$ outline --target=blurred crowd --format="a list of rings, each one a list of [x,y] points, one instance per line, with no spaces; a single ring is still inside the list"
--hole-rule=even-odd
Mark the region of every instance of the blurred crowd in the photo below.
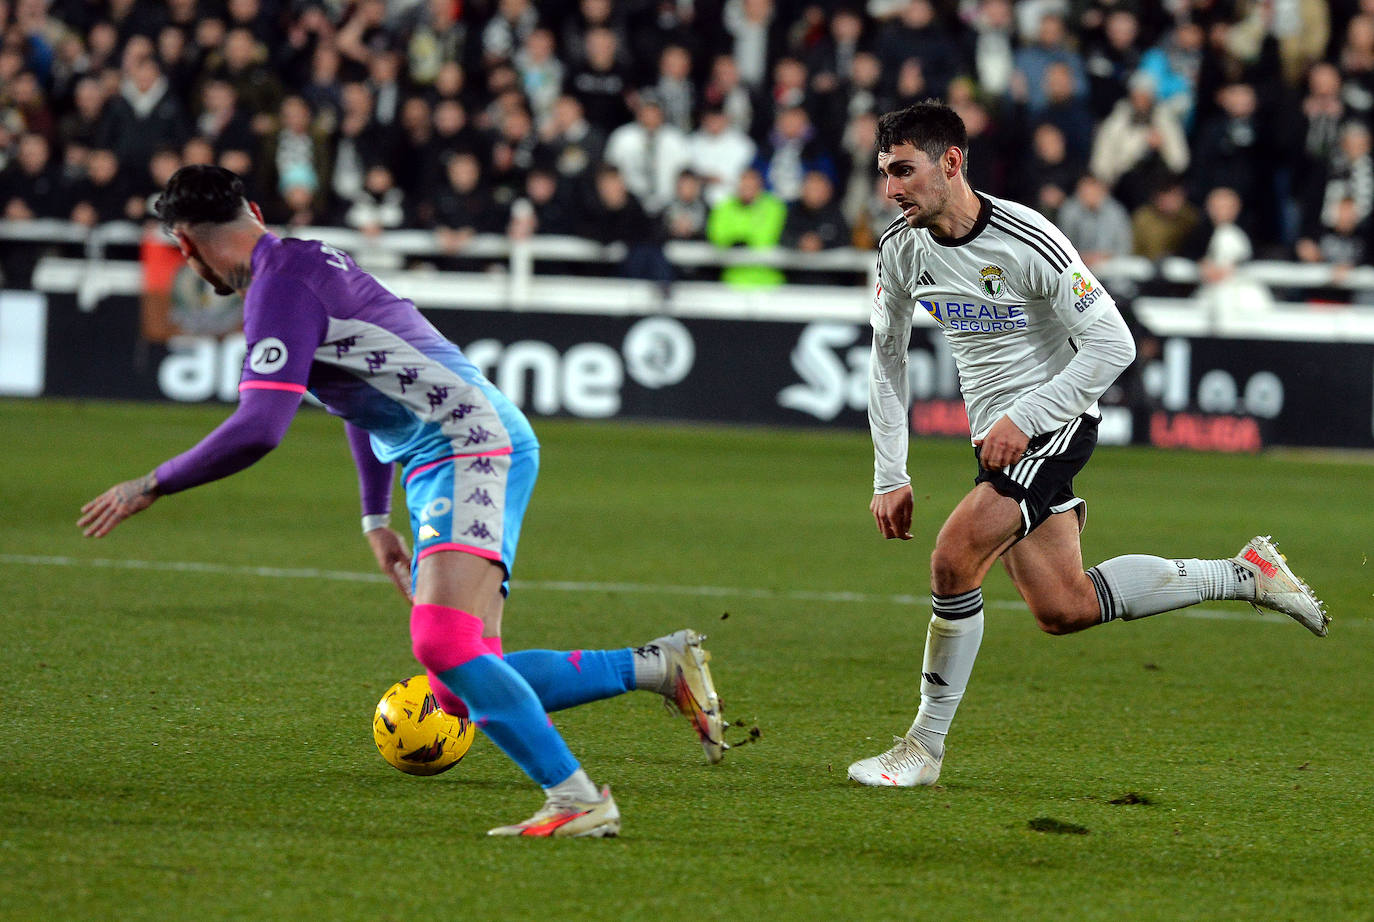
[[[155,190],[183,163],[218,163],[244,176],[271,224],[339,225],[371,234],[394,228],[430,229],[453,255],[476,233],[569,234],[628,244],[627,275],[671,279],[660,244],[673,238],[806,251],[871,244],[895,215],[874,168],[875,125],[882,112],[932,96],[960,112],[971,134],[970,175],[974,188],[1027,202],[1055,219],[1091,261],[1122,254],[1190,256],[1215,276],[1256,255],[1354,266],[1366,259],[1374,186],[1369,119],[1374,106],[1374,0],[855,0],[854,4],[785,0],[112,0],[0,0],[0,203],[6,219],[61,218],[86,224],[147,217]],[[728,281],[766,285],[780,276],[767,266],[732,266]]]

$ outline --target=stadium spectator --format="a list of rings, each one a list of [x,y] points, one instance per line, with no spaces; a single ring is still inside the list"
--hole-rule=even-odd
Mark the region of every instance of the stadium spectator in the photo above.
[[[240,110],[236,88],[229,81],[215,77],[204,84],[200,96],[200,112],[194,123],[196,133],[210,141],[217,152],[227,149],[247,150],[257,145],[247,116]]]
[[[830,176],[823,172],[814,170],[805,173],[800,199],[789,207],[779,242],[782,246],[792,248],[802,252],[814,252],[850,245],[851,229],[834,196],[834,187]]]
[[[520,78],[520,87],[527,100],[536,123],[547,117],[557,99],[561,96],[565,77],[565,67],[557,56],[553,32],[546,28],[536,28],[528,37],[512,59]]]
[[[795,202],[801,195],[802,180],[806,172],[816,170],[826,173],[834,183],[836,169],[833,157],[815,131],[806,110],[799,106],[779,111],[767,142],[758,152],[754,165],[763,177],[770,191],[787,203]]]
[[[417,219],[421,226],[434,228],[440,247],[447,253],[458,253],[476,234],[499,232],[507,223],[507,215],[497,204],[482,179],[482,167],[477,157],[471,152],[459,152],[450,157],[445,168],[446,183],[436,193],[432,202],[427,200],[418,204]]]
[[[1351,111],[1367,117],[1374,112],[1374,13],[1361,13],[1352,17],[1347,24],[1344,39],[1337,58],[1342,82],[1342,100]],[[1319,63],[1313,66],[1312,71],[1324,65]]]
[[[1295,3],[1252,2],[1243,6],[1243,14],[1230,30],[1230,41],[1233,54],[1242,60],[1253,61],[1263,53],[1265,45],[1271,41],[1277,42],[1283,80],[1291,87],[1297,87],[1305,71],[1326,52],[1330,37],[1330,11],[1326,0],[1295,0]]]
[[[1370,129],[1362,122],[1350,119],[1341,127],[1338,149],[1333,152],[1323,173],[1323,181],[1313,184],[1312,190],[1304,204],[1302,234],[1306,239],[1315,239],[1337,227],[1338,208],[1353,207],[1355,225],[1364,225],[1374,210],[1374,159],[1371,155]]]
[[[733,55],[723,54],[713,58],[709,77],[700,97],[705,108],[720,108],[726,115],[732,127],[752,137],[755,133],[755,126],[769,110],[766,102],[750,87],[742,81],[737,63]]]
[[[404,97],[394,134],[395,150],[392,164],[399,185],[411,201],[417,201],[431,193],[437,184],[441,160],[439,156],[440,145],[435,134],[435,121],[428,99],[419,95]]]
[[[688,165],[704,182],[704,196],[708,205],[713,205],[734,192],[740,175],[753,161],[757,148],[750,137],[731,123],[723,108],[719,106],[709,106],[701,112],[700,126],[688,139]]]
[[[188,111],[194,107],[193,92],[199,81],[200,63],[198,54],[189,41],[187,32],[180,26],[168,24],[162,27],[156,38],[156,55],[174,93]]]
[[[8,109],[18,115],[26,130],[43,135],[50,145],[56,141],[56,119],[46,100],[36,74],[30,70],[21,70],[0,89],[0,97]]]
[[[1129,210],[1144,202],[1152,186],[1163,172],[1182,173],[1189,165],[1189,148],[1182,124],[1175,110],[1157,103],[1154,78],[1143,72],[1132,77],[1127,98],[1117,103],[1110,116],[1099,126],[1092,148],[1090,170],[1107,184]]]
[[[1354,267],[1367,262],[1368,246],[1368,218],[1361,219],[1359,202],[1347,196],[1335,202],[1322,226],[1313,235],[1300,238],[1295,247],[1296,257],[1302,262],[1331,264],[1336,279],[1341,279]]]
[[[1079,178],[1073,195],[1067,199],[1057,211],[1056,223],[1079,252],[1087,266],[1097,272],[1102,263],[1113,258],[1130,255],[1133,247],[1131,217],[1122,204],[1111,196],[1104,182],[1091,174],[1084,174]]]
[[[1049,103],[1044,77],[1051,64],[1058,63],[1068,66],[1072,79],[1072,94],[1086,99],[1088,90],[1082,59],[1071,44],[1063,15],[1056,11],[1050,11],[1041,16],[1037,25],[1035,41],[1017,50],[1014,57],[1015,68],[1012,80],[1012,97],[1024,105],[1032,118],[1037,117]]]
[[[1139,47],[1140,27],[1138,15],[1132,9],[1118,8],[1106,13],[1100,34],[1089,44],[1084,63],[1089,85],[1089,103],[1094,120],[1100,120],[1109,115],[1116,102],[1126,95],[1130,76],[1140,67],[1142,53]]]
[[[552,161],[563,180],[573,180],[583,176],[596,163],[600,161],[605,144],[605,136],[591,125],[584,116],[582,104],[577,97],[565,94],[556,101],[549,115],[538,127],[541,159]]]
[[[618,127],[608,137],[604,154],[604,162],[617,168],[621,179],[650,215],[658,215],[673,195],[678,174],[689,165],[690,153],[686,136],[675,126],[665,123],[661,100],[651,90],[637,93],[634,120]]]
[[[403,192],[396,184],[392,172],[386,165],[378,163],[368,167],[365,175],[363,187],[347,205],[343,218],[343,223],[369,236],[376,236],[385,230],[403,227],[407,222],[407,203]]]
[[[612,0],[578,0],[576,10],[564,18],[560,43],[565,57],[575,69],[587,63],[587,38],[589,33],[597,28],[611,31],[619,64],[629,67],[630,61],[630,51],[626,24]]]
[[[491,66],[499,62],[510,62],[538,27],[539,15],[530,0],[498,0],[495,13],[483,29],[481,42],[483,58],[486,65]]]
[[[666,238],[670,240],[704,240],[709,208],[703,196],[703,184],[701,178],[688,168],[678,174],[673,196],[662,211],[660,218]]]
[[[1178,24],[1159,42],[1142,55],[1139,73],[1148,74],[1152,79],[1156,101],[1173,110],[1186,126],[1192,124],[1201,67],[1203,62],[1205,34],[1203,28],[1197,22],[1185,21]]]
[[[1266,130],[1258,112],[1258,99],[1253,85],[1237,82],[1224,87],[1218,95],[1220,111],[1199,124],[1192,155],[1191,188],[1193,198],[1206,202],[1211,190],[1222,187],[1233,190],[1243,204],[1241,224],[1249,230],[1262,226],[1277,228],[1279,218],[1272,206],[1274,174],[1278,159],[1271,160],[1271,153],[1278,145],[1264,141],[1275,136],[1274,132]]]
[[[538,164],[527,173],[523,196],[513,203],[506,233],[513,239],[524,239],[534,234],[551,235],[574,235],[578,230],[579,210],[556,170]]]
[[[16,155],[0,174],[0,200],[6,220],[26,220],[36,218],[65,218],[68,211],[60,164],[53,159],[51,145],[41,133],[25,132],[18,136]]]
[[[787,206],[781,199],[765,190],[762,176],[756,168],[749,168],[739,177],[735,193],[713,206],[708,217],[706,233],[708,241],[721,248],[746,248],[768,250],[778,246],[786,220]],[[740,287],[765,287],[779,284],[784,281],[783,272],[773,267],[764,265],[736,264],[725,267],[721,275],[722,281]]]
[[[602,133],[608,133],[626,122],[630,116],[627,99],[631,87],[627,68],[618,59],[618,39],[613,31],[604,27],[595,27],[587,31],[584,37],[581,55],[582,62],[573,72],[568,85],[583,107],[584,116],[590,124]]]
[[[1242,199],[1235,189],[1219,186],[1209,191],[1205,199],[1203,218],[1180,254],[1199,261],[1199,273],[1203,283],[1196,296],[1200,308],[1210,316],[1219,319],[1251,315],[1273,306],[1273,297],[1266,287],[1238,272],[1238,268],[1254,257],[1254,250],[1249,236],[1241,226]]]
[[[93,149],[86,158],[84,175],[68,186],[65,196],[70,204],[70,220],[88,227],[105,222],[143,217],[142,202],[133,196],[124,177],[120,171],[120,165],[113,152],[102,149]],[[130,214],[131,204],[135,210]]]
[[[378,50],[370,56],[367,68],[368,75],[365,83],[372,93],[374,104],[374,117],[379,124],[387,128],[393,127],[399,116],[404,95],[400,80],[401,60],[399,53],[391,49],[387,48]]]
[[[1132,214],[1133,253],[1155,261],[1179,253],[1200,221],[1198,209],[1188,201],[1184,184],[1179,180],[1172,178],[1163,181],[1145,204],[1139,206]]]
[[[696,111],[696,90],[692,78],[692,57],[682,45],[672,44],[665,47],[659,56],[658,73],[653,88],[663,108],[665,122],[686,135],[694,130],[694,115]]]
[[[263,189],[283,191],[287,176],[291,175],[293,188],[308,187],[312,198],[320,191],[321,178],[330,175],[328,155],[328,135],[314,119],[308,103],[300,95],[288,95],[283,99],[278,112],[278,129],[263,139],[261,166]],[[322,197],[311,204],[311,211],[319,211],[327,204]]]
[[[63,186],[60,165],[53,161],[48,141],[40,134],[30,132],[19,135],[15,157],[0,173],[0,207],[6,222],[46,218],[64,218],[68,216],[66,191]],[[7,241],[4,247],[0,247],[0,275],[6,288],[27,288],[42,250],[42,245]]]
[[[810,87],[813,92],[825,95],[838,93],[843,83],[848,79],[855,56],[864,49],[864,20],[856,10],[848,7],[841,7],[831,12],[826,32],[806,54],[805,64],[810,75]]]
[[[169,92],[169,85],[154,58],[150,54],[137,57],[124,66],[118,94],[109,101],[105,120],[96,143],[113,151],[121,164],[136,174],[146,165],[155,149],[162,144],[182,145],[190,135],[188,118],[175,96]]]
[[[390,136],[373,118],[373,101],[371,92],[364,83],[352,82],[342,86],[340,120],[329,160],[332,165],[328,188],[338,202],[351,202],[362,190],[366,170],[371,164],[387,162],[391,152]]]
[[[1069,66],[1062,61],[1051,62],[1044,72],[1045,105],[1035,117],[1036,121],[1055,125],[1061,132],[1071,157],[1076,160],[1086,160],[1091,153],[1096,125],[1088,98],[1075,91],[1073,74]]]
[[[604,244],[619,243],[625,245],[626,255],[619,268],[621,276],[652,281],[665,285],[673,281],[674,273],[663,252],[663,236],[658,222],[648,214],[631,193],[616,167],[607,164],[598,168],[594,178],[593,195],[584,215],[582,235]]]
[[[873,175],[871,170],[874,145],[876,141],[877,115],[869,111],[855,116],[845,128],[841,144],[840,175],[845,177],[839,196],[841,210],[852,229],[852,236],[856,237],[864,224],[865,207],[871,192]],[[862,245],[855,238],[854,245]]]
[[[730,55],[737,66],[740,84],[755,89],[763,89],[770,73],[772,62],[779,56],[785,43],[786,23],[778,21],[774,0],[726,0],[722,10],[722,21],[725,30],[733,40]]]
[[[884,23],[877,31],[874,50],[888,73],[898,72],[909,59],[917,61],[931,96],[943,96],[949,83],[963,68],[958,44],[953,37],[940,23],[931,0],[908,0],[896,19]]]
[[[1015,180],[1012,184],[1017,199],[1030,204],[1043,214],[1052,218],[1073,190],[1084,169],[1083,161],[1072,157],[1065,142],[1063,134],[1055,125],[1045,123],[1036,126],[1031,136],[1031,148],[1028,156],[1022,160]]]
[[[267,54],[249,29],[239,27],[226,32],[222,52],[218,57],[212,56],[207,62],[206,72],[209,77],[223,79],[233,85],[241,108],[249,114],[252,131],[261,136],[273,129],[273,115],[277,110],[284,92],[280,82],[266,65]]]
[[[995,99],[1009,96],[1015,65],[1015,28],[1011,0],[979,0],[970,17],[972,44],[970,55],[973,67],[972,71],[982,92]]]
[[[300,93],[320,120],[323,127],[330,132],[335,130],[340,119],[343,107],[342,84],[339,78],[341,56],[334,46],[321,42],[311,56],[310,74]]]

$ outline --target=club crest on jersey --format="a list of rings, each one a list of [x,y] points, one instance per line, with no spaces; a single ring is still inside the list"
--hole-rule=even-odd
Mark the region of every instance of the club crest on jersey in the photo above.
[[[1001,296],[1005,288],[1005,273],[1001,267],[994,265],[989,265],[980,270],[981,287],[990,298],[997,298]]]
[[[1071,289],[1076,299],[1074,306],[1077,312],[1083,312],[1101,296],[1101,290],[1094,286],[1093,282],[1079,273],[1075,272],[1072,277]]]

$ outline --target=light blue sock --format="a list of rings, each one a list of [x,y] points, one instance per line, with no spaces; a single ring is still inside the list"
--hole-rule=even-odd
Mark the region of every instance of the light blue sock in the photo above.
[[[521,650],[506,654],[505,662],[525,679],[534,691],[545,710],[551,712],[602,699],[616,696],[635,689],[635,674],[632,649],[626,648],[613,650],[586,650],[558,651],[539,649]]]
[[[520,674],[495,655],[487,653],[439,673],[440,680],[467,705],[470,717],[483,732],[541,787],[548,788],[565,780],[579,768],[579,763],[549,719],[535,692]]]

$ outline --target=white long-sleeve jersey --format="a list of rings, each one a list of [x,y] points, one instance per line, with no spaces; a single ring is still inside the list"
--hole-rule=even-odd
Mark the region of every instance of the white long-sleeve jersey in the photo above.
[[[973,439],[981,438],[1003,414],[1029,436],[1055,430],[1083,412],[1097,413],[1096,401],[1134,357],[1134,343],[1113,301],[1064,235],[1040,214],[1023,205],[979,193],[982,208],[971,232],[956,240],[940,239],[897,218],[879,242],[878,283],[871,320],[874,336],[870,375],[869,415],[875,450],[875,492],[887,492],[911,481],[906,471],[909,391],[906,366],[912,319],[918,305],[942,326],[957,366]]]

